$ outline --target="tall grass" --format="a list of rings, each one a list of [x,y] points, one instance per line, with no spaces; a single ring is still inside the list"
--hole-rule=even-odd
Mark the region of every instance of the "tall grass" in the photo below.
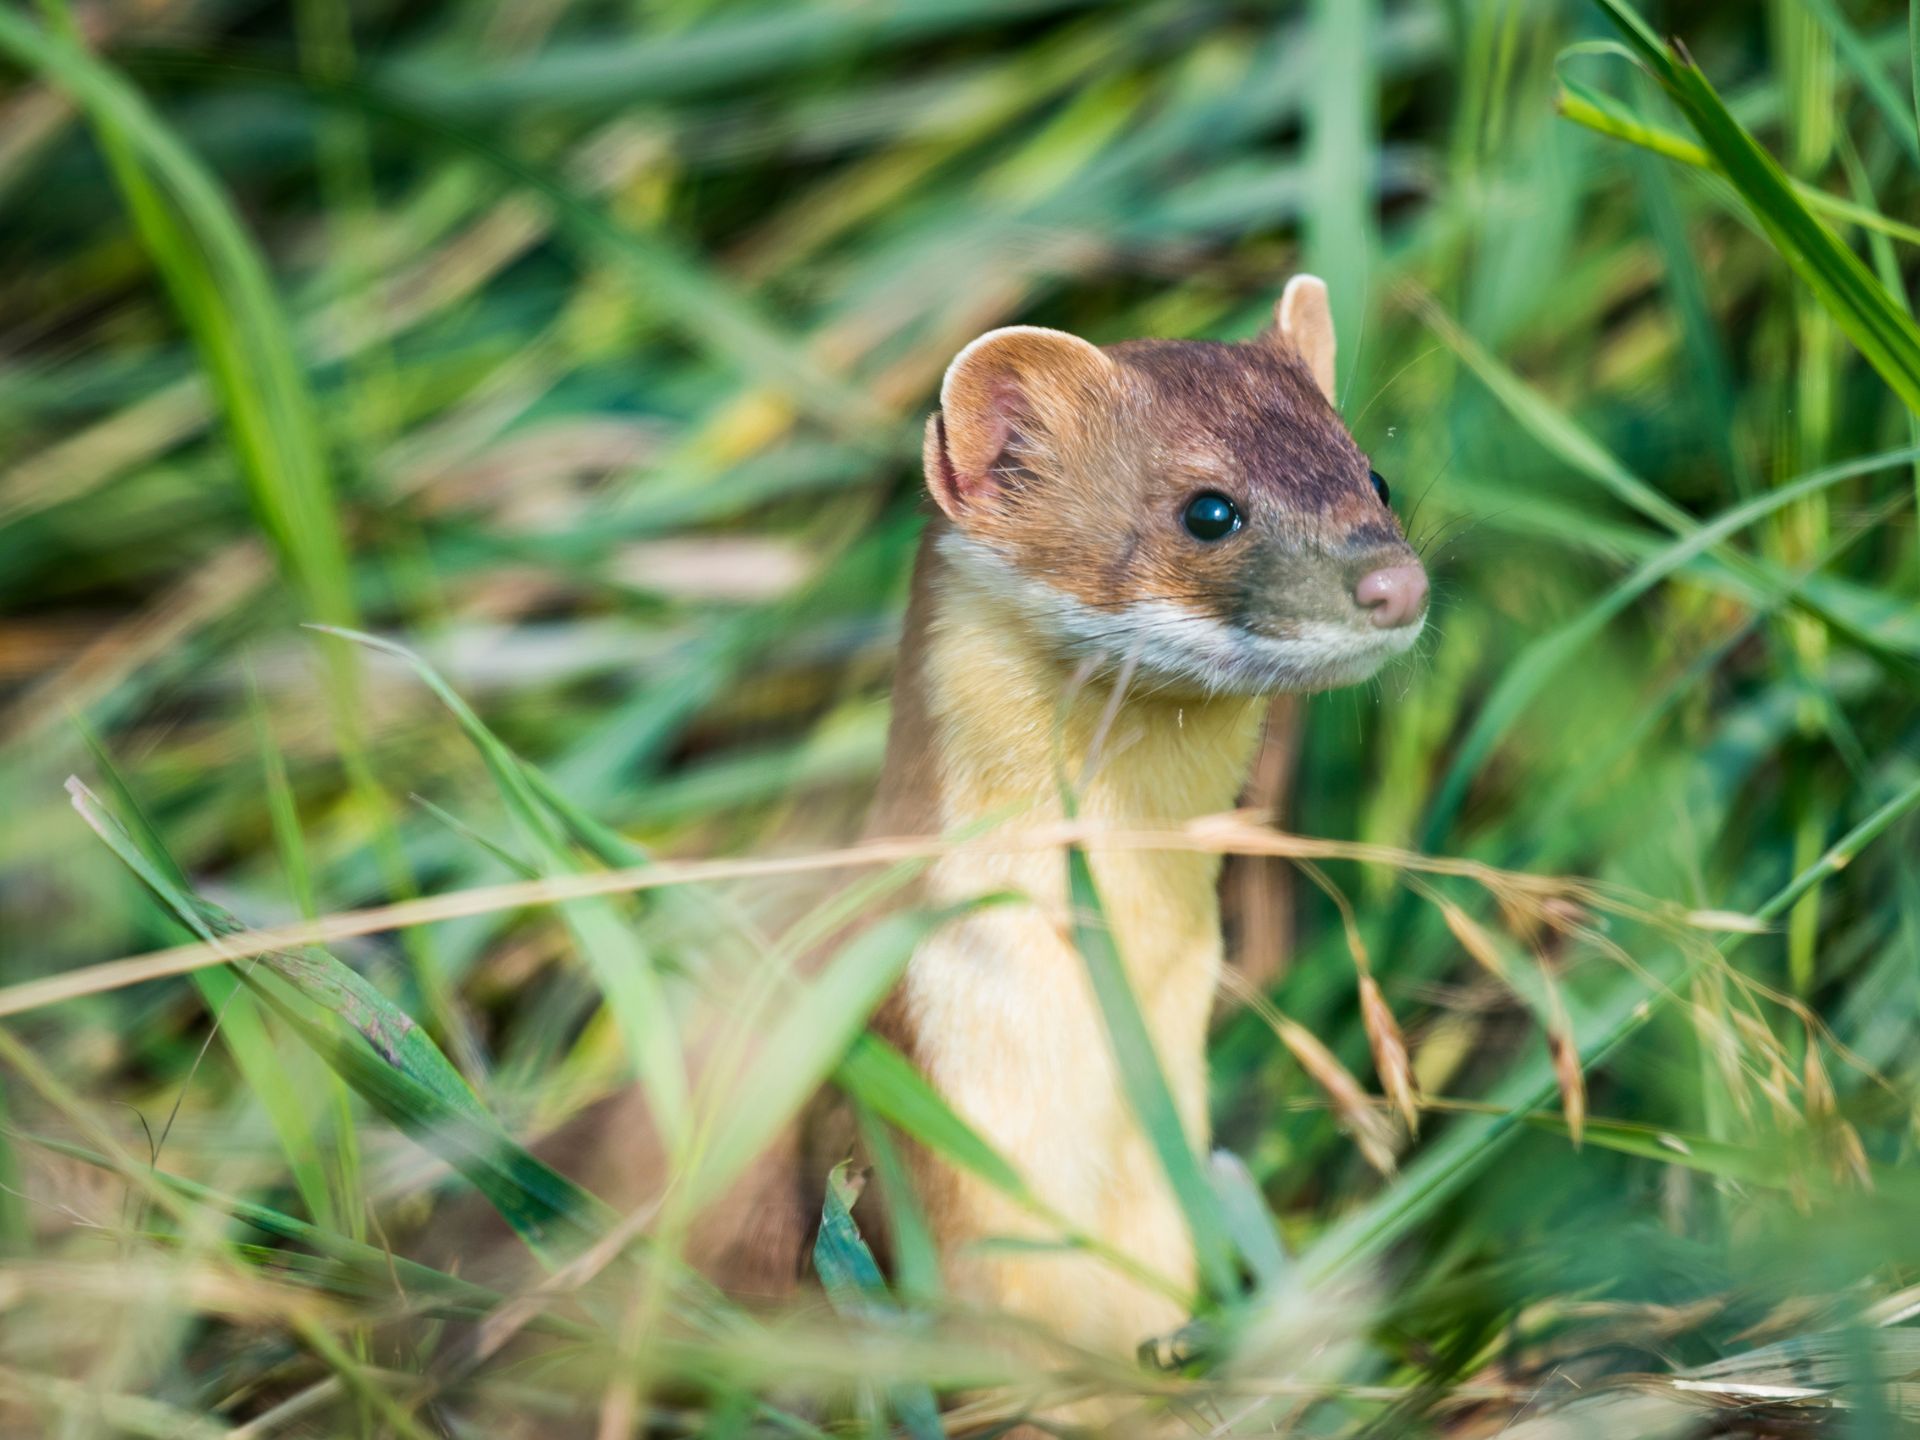
[[[1059,0],[241,7],[170,1],[0,10],[0,805],[0,1430],[49,1437],[979,1433],[1092,1396],[1125,1421],[1220,1435],[1903,1435],[1919,1418],[1914,1157],[1920,1001],[1920,334],[1911,315],[1920,11],[1860,0],[1647,6],[1501,0],[1098,4]],[[1334,282],[1344,410],[1437,576],[1433,643],[1373,686],[1309,701],[1287,814],[1150,835],[1036,835],[1034,863],[1071,867],[1078,939],[1127,1081],[1204,1262],[1192,1322],[1126,1364],[945,1297],[900,1147],[925,1145],[1009,1195],[1033,1220],[1019,1244],[1130,1265],[1049,1209],[866,1023],[937,914],[898,900],[932,846],[847,848],[878,774],[893,648],[920,516],[917,431],[945,360],[982,328],[1026,320],[1090,336],[1250,334],[1296,268]],[[1106,935],[1086,850],[1121,843],[1284,859],[1295,933],[1229,984],[1212,1045],[1217,1157],[1191,1153]],[[844,1093],[871,1167],[813,1195],[816,1282],[780,1307],[719,1293],[687,1259],[701,1230],[818,1089]],[[875,1263],[865,1185],[892,1203],[891,1269]]]

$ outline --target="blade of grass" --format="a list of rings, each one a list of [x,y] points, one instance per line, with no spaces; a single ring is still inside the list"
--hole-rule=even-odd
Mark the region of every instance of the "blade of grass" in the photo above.
[[[277,975],[307,999],[354,1027],[391,1064],[406,1068],[448,1102],[477,1115],[482,1111],[477,1097],[417,1023],[356,972],[322,950],[301,954],[277,951],[266,957]],[[248,928],[233,915],[192,892],[171,858],[161,849],[162,862],[151,860],[145,846],[158,840],[136,813],[128,815],[142,835],[140,841],[76,778],[68,786],[76,811],[108,846],[203,943],[216,946],[223,937],[242,933]]]
[[[1301,1262],[1316,1283],[1373,1260],[1493,1161],[1529,1115],[1547,1110],[1560,1089],[1550,1060],[1536,1059],[1498,1085],[1490,1099],[1500,1113],[1470,1118],[1449,1131],[1405,1170],[1399,1183],[1324,1232]],[[1577,1036],[1582,1069],[1600,1064],[1650,1020],[1700,963],[1697,957],[1673,953],[1647,967],[1654,989],[1637,979],[1618,985]],[[1800,897],[1848,865],[1906,815],[1920,807],[1920,779],[1905,786],[1848,831],[1821,856],[1752,912],[1755,919],[1767,923],[1785,914]],[[1724,956],[1751,937],[1738,933],[1721,939],[1716,947]]]
[[[1780,255],[1810,288],[1872,366],[1911,410],[1920,410],[1920,328],[1889,299],[1867,266],[1831,234],[1798,196],[1783,169],[1732,116],[1703,73],[1680,48],[1663,45],[1625,0],[1596,0],[1624,33],[1644,64],[1685,114],[1711,156],[1740,194]]]
[[[1216,1150],[1210,1158],[1208,1173],[1226,1225],[1237,1250],[1245,1260],[1258,1285],[1263,1287],[1279,1284],[1289,1266],[1273,1214],[1246,1165],[1228,1150]]]
[[[1722,174],[1709,153],[1702,147],[1673,132],[1627,113],[1617,102],[1601,100],[1594,91],[1565,78],[1555,104],[1562,117],[1597,133],[1627,142],[1655,154],[1699,170]],[[1871,206],[1836,195],[1803,181],[1792,180],[1793,192],[1809,207],[1840,221],[1920,246],[1920,227],[1888,216]]]
[[[605,993],[633,1066],[642,1080],[658,1123],[674,1148],[685,1143],[688,1131],[688,1082],[678,1029],[652,957],[609,900],[584,900],[560,908],[580,954]],[[578,873],[580,868],[566,849],[564,832],[529,781],[527,769],[441,676],[416,653],[397,643],[335,626],[318,629],[404,661],[453,714],[481,756],[526,843],[536,852],[544,876]]]
[[[877,1006],[896,984],[915,948],[940,925],[983,904],[999,903],[999,896],[951,909],[906,912],[880,920],[855,937],[791,1000],[784,1002],[780,1019],[760,1042],[738,1087],[729,1093],[706,1146],[692,1162],[685,1182],[690,1202],[697,1205],[720,1195],[848,1056]]]
[[[1348,385],[1335,393],[1346,396],[1363,352],[1374,236],[1375,178],[1378,167],[1374,130],[1378,106],[1375,32],[1379,22],[1376,0],[1318,0],[1310,6],[1309,44],[1315,57],[1309,83],[1307,164],[1312,201],[1305,210],[1306,267],[1326,280],[1335,314],[1335,333],[1343,342]]]
[[[359,1034],[308,1017],[261,976],[248,980],[257,995],[361,1096],[390,1122],[442,1158],[469,1181],[543,1259],[554,1263],[593,1243],[614,1216],[603,1204],[515,1143],[493,1119],[458,1106],[373,1051]]]
[[[862,1144],[872,1159],[874,1173],[886,1206],[896,1282],[903,1297],[913,1304],[936,1300],[942,1293],[938,1250],[923,1207],[912,1186],[906,1164],[891,1130],[867,1107],[855,1102],[856,1121]]]
[[[813,1252],[814,1267],[834,1308],[844,1315],[859,1318],[889,1329],[908,1323],[907,1314],[893,1301],[878,1265],[850,1213],[853,1194],[844,1162],[835,1166],[829,1178]],[[909,1435],[918,1440],[938,1440],[945,1435],[931,1390],[923,1384],[900,1383],[887,1387],[888,1402]]]
[[[1828,33],[1839,53],[1887,124],[1888,129],[1911,163],[1920,166],[1920,133],[1912,123],[1913,112],[1909,99],[1899,95],[1897,86],[1856,29],[1832,0],[1798,0]]]
[[[1067,854],[1073,938],[1083,960],[1106,1026],[1123,1091],[1162,1167],[1188,1227],[1202,1279],[1213,1294],[1225,1300],[1237,1292],[1237,1272],[1224,1216],[1182,1122],[1116,945],[1084,849],[1072,845]]]
[[[327,1179],[328,1170],[315,1137],[310,1109],[295,1089],[261,1013],[239,986],[232,969],[197,970],[191,978],[201,993],[211,1020],[210,1040],[216,1033],[232,1056],[250,1092],[259,1100],[288,1164],[295,1186],[315,1219],[328,1226],[338,1221]],[[188,885],[126,781],[92,729],[76,718],[75,725],[132,828],[125,833],[160,879],[179,892]],[[205,1054],[204,1044],[181,1082],[172,1110],[156,1139],[156,1148],[163,1148],[179,1108]],[[207,938],[206,932],[189,927],[189,932]]]
[[[72,21],[56,0],[62,35],[38,29],[16,10],[0,11],[0,49],[72,97],[95,127],[118,183],[189,330],[222,407],[253,500],[298,583],[312,616],[335,623],[350,623],[355,614],[344,542],[315,411],[266,267],[211,174],[133,87],[70,40]]]
[[[278,952],[262,957],[269,973],[240,970],[237,977],[312,1048],[352,1088],[393,1123],[457,1168],[537,1251],[547,1256],[591,1242],[609,1218],[605,1207],[511,1140],[421,1028],[363,979],[324,951],[301,956]],[[154,863],[92,794],[73,781],[75,806],[93,829],[148,886],[178,920],[210,943],[243,928],[235,918],[173,881],[178,866]],[[293,1003],[293,994],[327,1014],[326,1022],[313,1020]]]
[[[1191,1298],[1167,1277],[1157,1273],[1077,1227],[1037,1196],[1022,1176],[952,1108],[900,1052],[869,1031],[859,1036],[834,1073],[834,1082],[859,1105],[942,1160],[987,1182],[1060,1233],[1064,1245],[1093,1255],[1150,1288],[1182,1302]]]
[[[1024,1178],[962,1119],[901,1053],[870,1032],[859,1035],[835,1071],[835,1081],[879,1117],[954,1165],[970,1172],[1016,1200],[1033,1203],[1034,1197]]]

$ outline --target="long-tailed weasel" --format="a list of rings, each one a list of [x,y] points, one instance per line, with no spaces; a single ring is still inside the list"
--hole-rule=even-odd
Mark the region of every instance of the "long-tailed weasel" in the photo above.
[[[925,478],[938,511],[919,550],[874,832],[944,835],[1001,819],[1030,824],[1059,816],[1057,775],[1079,776],[1098,745],[1078,806],[1088,820],[1151,826],[1230,808],[1246,777],[1267,696],[1360,682],[1415,642],[1427,612],[1427,578],[1388,504],[1388,492],[1333,410],[1334,337],[1324,284],[1302,275],[1286,286],[1271,329],[1246,344],[1139,340],[1102,348],[1062,332],[1017,326],[982,335],[953,360],[925,434]],[[937,861],[925,880],[929,901],[955,901],[1013,888],[1034,903],[974,910],[920,947],[883,1022],[952,1106],[1017,1165],[1052,1208],[1165,1277],[1192,1288],[1195,1262],[1180,1213],[1123,1095],[1082,963],[1063,934],[1065,864],[973,848]],[[1207,1142],[1205,1032],[1221,959],[1216,858],[1196,854],[1096,851],[1091,859],[1120,951],[1192,1143]],[[956,1295],[1021,1313],[1090,1348],[1123,1353],[1182,1319],[1174,1302],[1096,1259],[974,1246],[987,1237],[1043,1234],[1027,1214],[984,1184],[920,1155],[914,1174]],[[1076,687],[1091,661],[1106,678]]]

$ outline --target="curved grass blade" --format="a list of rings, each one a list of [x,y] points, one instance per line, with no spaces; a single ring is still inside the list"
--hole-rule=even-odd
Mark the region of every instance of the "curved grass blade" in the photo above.
[[[997,1151],[957,1114],[898,1050],[870,1032],[859,1035],[833,1074],[837,1084],[878,1116],[951,1164],[969,1172],[1022,1203],[1037,1203],[1025,1180]]]
[[[358,1035],[304,1015],[268,982],[257,976],[247,979],[255,994],[288,1024],[361,1096],[391,1123],[442,1158],[478,1189],[529,1246],[547,1261],[561,1260],[595,1242],[614,1217],[607,1207],[517,1144],[493,1118],[459,1107],[372,1051]]]
[[[358,1093],[392,1123],[442,1157],[479,1189],[532,1248],[546,1256],[592,1242],[610,1217],[598,1201],[527,1152],[506,1134],[424,1030],[362,977],[323,950],[298,955],[280,951],[260,958],[268,974],[249,968],[235,971],[251,992],[303,1038]],[[178,866],[153,862],[103,805],[76,780],[70,783],[75,805],[92,828],[183,924],[210,943],[246,928],[232,915],[172,881]],[[326,1013],[324,1023],[298,1008],[287,990]]]
[[[302,953],[276,952],[260,958],[298,993],[351,1026],[391,1065],[405,1068],[442,1098],[473,1113],[484,1113],[477,1096],[420,1026],[361,975],[323,950]],[[162,849],[163,863],[155,862],[91,791],[75,778],[67,782],[75,810],[183,925],[207,944],[249,928],[221,907],[192,892],[178,877],[178,868]],[[158,843],[150,828],[140,825],[147,843]]]
[[[34,27],[18,10],[0,9],[0,49],[72,97],[94,125],[138,227],[156,259],[218,395],[251,496],[315,618],[349,623],[354,615],[347,555],[314,406],[266,266],[212,175],[132,86],[69,39]]]
[[[1681,136],[1627,112],[1618,102],[1604,99],[1588,88],[1564,77],[1556,105],[1563,118],[1598,133],[1627,142],[1655,154],[1699,170],[1720,173],[1708,151]],[[1825,213],[1837,221],[1896,238],[1908,244],[1920,245],[1920,227],[1886,216],[1872,206],[1852,201],[1796,179],[1791,182],[1794,193],[1810,208]]]
[[[838,1312],[885,1328],[909,1324],[909,1317],[892,1299],[878,1265],[854,1221],[850,1210],[854,1194],[844,1161],[832,1170],[825,1193],[820,1225],[812,1252],[814,1266],[831,1303]],[[931,1389],[924,1384],[900,1383],[887,1387],[888,1402],[908,1433],[917,1440],[938,1440],[945,1435]]]
[[[849,1054],[865,1030],[871,1015],[897,982],[915,948],[938,927],[959,914],[999,900],[997,896],[958,907],[902,913],[885,918],[857,935],[794,998],[784,1001],[781,1018],[756,1047],[756,1053],[739,1084],[729,1094],[708,1143],[693,1162],[686,1182],[690,1203],[699,1204],[723,1192]]]
[[[1547,1110],[1560,1091],[1550,1060],[1537,1058],[1502,1082],[1489,1098],[1497,1113],[1464,1118],[1404,1171],[1400,1182],[1323,1233],[1302,1260],[1315,1285],[1356,1265],[1368,1264],[1492,1162],[1530,1116]],[[1619,982],[1575,1034],[1580,1067],[1591,1070],[1652,1019],[1668,996],[1677,993],[1702,961],[1671,952],[1646,966],[1646,978]],[[1904,787],[1848,831],[1818,859],[1751,913],[1755,921],[1768,922],[1786,913],[1803,895],[1851,863],[1859,854],[1920,805],[1920,779]],[[1716,947],[1725,955],[1751,937],[1738,932],[1722,939]]]
[[[652,956],[610,900],[581,900],[558,907],[580,954],[603,990],[632,1063],[646,1087],[648,1098],[664,1134],[675,1147],[685,1142],[688,1131],[688,1080],[678,1029]],[[528,768],[485,725],[463,698],[417,653],[394,642],[355,631],[323,626],[315,628],[404,661],[450,710],[482,758],[511,815],[545,876],[579,873],[580,867],[567,847],[565,831],[531,783]]]
[[[1655,79],[1677,103],[1720,170],[1734,186],[1780,255],[1818,298],[1861,353],[1909,408],[1920,412],[1920,328],[1890,300],[1869,268],[1822,224],[1796,192],[1784,170],[1734,118],[1708,80],[1681,47],[1663,44],[1626,0],[1596,0],[1618,26]]]

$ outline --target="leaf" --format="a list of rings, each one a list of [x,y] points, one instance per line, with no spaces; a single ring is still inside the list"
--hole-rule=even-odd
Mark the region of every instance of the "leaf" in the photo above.
[[[1585,86],[1565,77],[1555,105],[1563,118],[1601,134],[1627,142],[1655,154],[1699,170],[1720,173],[1707,151],[1676,133],[1649,122]],[[1876,209],[1796,179],[1790,182],[1794,193],[1805,205],[1834,219],[1920,246],[1920,228],[1885,215]],[[1725,186],[1715,185],[1716,193],[1727,193]]]
[[[603,1206],[511,1140],[424,1031],[363,978],[329,954],[318,950],[299,955],[277,951],[261,957],[266,975],[250,967],[236,972],[254,994],[285,1021],[356,1091],[391,1122],[443,1158],[479,1189],[528,1244],[544,1255],[591,1242],[609,1218]],[[174,883],[179,870],[161,848],[152,859],[78,779],[68,781],[76,810],[182,923],[209,942],[246,928],[230,914]],[[287,990],[326,1013],[325,1023],[303,1013]],[[158,839],[143,825],[145,843],[158,847]]]
[[[477,1188],[531,1247],[549,1261],[566,1257],[596,1241],[614,1217],[604,1205],[517,1144],[490,1116],[455,1105],[404,1070],[384,1061],[356,1037],[308,1017],[258,977],[249,981],[261,999],[292,1028],[361,1096],[391,1123],[442,1158]]]
[[[1084,850],[1075,845],[1067,850],[1073,940],[1084,962],[1107,1029],[1122,1087],[1144,1134],[1159,1159],[1192,1238],[1201,1276],[1214,1295],[1230,1298],[1237,1290],[1237,1274],[1224,1217],[1181,1121],[1142,1014],[1119,955]]]
[[[688,1078],[677,1025],[653,960],[638,936],[609,899],[581,899],[558,907],[580,954],[606,996],[629,1059],[640,1076],[661,1131],[674,1150],[685,1143],[688,1135]],[[404,661],[449,709],[480,754],[520,832],[535,853],[541,873],[549,876],[580,873],[581,868],[567,849],[565,832],[531,781],[527,767],[490,730],[461,696],[419,654],[393,641],[337,627],[317,625],[316,629]]]
[[[1663,45],[1625,0],[1598,0],[1696,131],[1710,156],[1738,191],[1780,255],[1813,292],[1866,359],[1911,410],[1920,411],[1920,328],[1891,300],[1865,264],[1823,225],[1798,195],[1783,169],[1732,116],[1705,76],[1681,48]]]
[[[1553,1062],[1544,1058],[1516,1068],[1496,1088],[1490,1098],[1496,1113],[1465,1117],[1425,1150],[1394,1187],[1344,1217],[1321,1235],[1301,1262],[1313,1285],[1370,1261],[1462,1187],[1501,1152],[1505,1144],[1533,1114],[1546,1108],[1560,1090]],[[1667,998],[1677,993],[1700,963],[1697,956],[1670,953],[1651,962],[1643,975],[1621,981],[1590,1011],[1586,1023],[1573,1034],[1576,1062],[1584,1069],[1594,1067],[1653,1017]],[[1826,853],[1753,912],[1762,921],[1782,915],[1803,894],[1847,864],[1920,803],[1920,779],[1893,795],[1831,845]],[[1719,943],[1722,954],[1736,948],[1749,937],[1735,933]]]
[[[0,50],[38,72],[73,99],[95,128],[128,208],[171,293],[221,405],[242,475],[267,529],[296,579],[312,616],[341,623],[354,617],[347,552],[315,409],[266,265],[211,173],[134,88],[65,35],[46,33],[10,7],[0,11]]]
[[[968,1171],[1012,1197],[1032,1204],[1032,1193],[1019,1173],[954,1111],[900,1052],[872,1033],[860,1034],[834,1073],[836,1083],[881,1118],[951,1164]]]
[[[324,951],[312,949],[302,953],[275,951],[260,960],[303,996],[352,1026],[391,1064],[408,1070],[446,1100],[478,1114],[480,1103],[459,1073],[415,1021],[355,971]],[[142,824],[139,844],[81,781],[71,777],[66,784],[75,810],[184,925],[208,944],[249,929],[226,910],[187,889],[169,855],[156,864],[145,847],[159,843],[149,828]]]
[[[856,1193],[847,1178],[847,1164],[842,1161],[830,1174],[813,1251],[814,1267],[834,1308],[841,1313],[882,1327],[907,1323],[908,1317],[891,1298],[878,1265],[853,1220],[850,1207]],[[887,1387],[888,1400],[907,1430],[917,1440],[935,1440],[945,1434],[931,1390],[923,1384],[903,1383]]]
[[[850,1053],[873,1012],[897,982],[915,948],[932,931],[955,916],[997,901],[998,896],[961,906],[891,915],[857,934],[796,996],[783,1002],[780,1018],[764,1037],[738,1086],[728,1094],[724,1113],[717,1120],[711,1141],[691,1164],[686,1182],[693,1205],[721,1194]],[[891,1119],[879,1103],[875,1111]]]
[[[1216,1148],[1209,1160],[1209,1177],[1230,1235],[1261,1288],[1281,1282],[1288,1264],[1273,1215],[1246,1165],[1230,1151]]]

